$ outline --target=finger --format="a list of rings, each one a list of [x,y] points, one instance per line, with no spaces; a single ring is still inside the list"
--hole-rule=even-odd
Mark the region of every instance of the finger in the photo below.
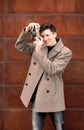
[[[40,42],[42,40],[38,37],[33,38],[36,40],[34,41]]]
[[[33,30],[34,29],[34,25],[35,24],[31,23],[29,25],[30,30]]]

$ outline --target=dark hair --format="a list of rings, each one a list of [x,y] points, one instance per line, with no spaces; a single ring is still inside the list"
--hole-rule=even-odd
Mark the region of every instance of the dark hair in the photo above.
[[[39,33],[40,31],[40,33],[45,30],[50,29],[51,32],[56,32],[56,28],[53,24],[49,23],[45,23],[41,25]]]

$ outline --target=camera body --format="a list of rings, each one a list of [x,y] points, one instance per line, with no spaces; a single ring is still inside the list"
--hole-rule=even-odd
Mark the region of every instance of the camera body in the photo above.
[[[36,24],[33,25],[33,30],[30,31],[30,33],[32,37],[32,39],[33,39],[39,35],[40,25],[36,26],[38,25]]]
[[[33,39],[37,36],[37,32],[36,27],[35,25],[33,30],[31,30],[31,35]]]

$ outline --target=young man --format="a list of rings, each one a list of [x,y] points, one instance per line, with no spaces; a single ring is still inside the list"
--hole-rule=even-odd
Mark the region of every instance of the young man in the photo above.
[[[21,51],[26,53],[27,54],[32,56],[31,61],[30,68],[29,68],[25,83],[20,97],[25,107],[27,107],[31,99],[32,103],[32,130],[42,130],[44,125],[44,120],[47,112],[50,116],[52,121],[55,128],[55,130],[64,130],[64,123],[63,114],[65,109],[64,92],[62,75],[70,60],[72,55],[72,53],[69,48],[65,47],[63,43],[62,42],[61,38],[58,38],[57,35],[56,29],[54,25],[50,23],[46,23],[41,25],[41,28],[40,25],[37,23],[29,23],[29,25],[23,29],[16,42],[15,47]],[[36,32],[33,43],[27,43],[27,39],[29,34],[33,35],[35,32],[32,31],[36,31]]]

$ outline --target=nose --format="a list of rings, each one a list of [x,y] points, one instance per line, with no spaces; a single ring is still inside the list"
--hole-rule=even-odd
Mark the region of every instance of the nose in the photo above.
[[[44,35],[43,40],[46,41],[47,39],[46,35],[45,37]]]

